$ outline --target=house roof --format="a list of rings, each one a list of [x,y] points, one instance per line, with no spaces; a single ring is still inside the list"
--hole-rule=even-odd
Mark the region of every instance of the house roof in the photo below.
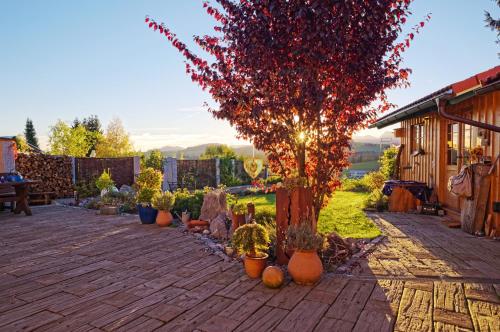
[[[405,106],[383,116],[377,119],[369,128],[382,128],[402,121],[406,119],[430,112],[437,111],[437,107],[435,103],[435,99],[442,96],[449,96],[456,97],[464,95],[471,92],[474,92],[484,87],[500,80],[500,66],[496,66],[483,72],[479,73],[461,81],[450,84]]]

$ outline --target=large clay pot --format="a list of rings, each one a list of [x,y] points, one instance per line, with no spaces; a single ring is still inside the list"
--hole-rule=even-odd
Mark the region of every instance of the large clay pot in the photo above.
[[[246,215],[244,214],[237,214],[233,213],[232,216],[232,230],[233,232],[240,226],[244,225],[246,222],[245,217],[246,219]]]
[[[295,283],[302,285],[312,285],[316,283],[321,277],[323,272],[323,266],[321,261],[318,255],[316,250],[296,250],[292,256],[289,262],[288,267],[288,271],[292,277]]]
[[[154,224],[157,216],[158,210],[148,206],[144,206],[138,203],[137,207],[140,219],[142,224]]]
[[[156,219],[156,224],[161,227],[165,227],[171,225],[172,223],[173,218],[172,214],[168,211],[165,211],[159,210]]]
[[[245,254],[244,261],[245,271],[249,277],[254,279],[256,278],[260,278],[264,269],[265,269],[268,256],[268,255],[264,253],[262,257],[253,257],[246,255]]]

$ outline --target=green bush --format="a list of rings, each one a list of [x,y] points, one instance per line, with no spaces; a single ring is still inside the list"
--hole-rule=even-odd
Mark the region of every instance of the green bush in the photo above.
[[[159,190],[147,187],[143,187],[138,191],[137,196],[137,200],[138,204],[140,204],[144,206],[147,206],[151,204],[153,197],[159,193]]]
[[[269,236],[266,230],[263,226],[253,223],[255,224],[246,224],[236,229],[231,240],[234,247],[238,252],[242,252],[252,257],[259,257],[261,253],[267,251],[269,242],[270,242]]]
[[[177,189],[174,193],[175,198],[175,202],[172,210],[180,216],[182,212],[186,211],[190,212],[192,219],[198,219],[200,215],[202,205],[205,192],[205,190],[195,190],[193,193],[186,189]]]
[[[366,187],[366,183],[363,180],[363,178],[359,179],[353,179],[346,178],[342,179],[342,190],[352,192],[367,192],[370,190]]]
[[[175,202],[175,195],[169,191],[162,192],[160,192],[155,195],[152,200],[152,205],[155,209],[163,211],[170,211],[172,208]]]
[[[232,212],[235,214],[240,215],[244,215],[248,213],[248,210],[247,203],[237,203],[231,207]]]
[[[394,146],[392,146],[385,150],[384,150],[383,154],[380,158],[380,171],[386,179],[387,179],[391,178],[394,174],[396,162],[396,158],[398,153],[398,148]]]
[[[371,192],[375,190],[376,189],[380,189],[383,187],[384,183],[387,179],[381,172],[370,172],[364,176],[362,180],[366,188]]]
[[[367,198],[364,203],[364,208],[373,208],[378,210],[379,211],[387,210],[388,206],[388,198],[383,194],[381,189],[374,189]]]
[[[266,185],[270,185],[279,183],[284,181],[280,175],[271,175],[266,179],[262,182]]]
[[[137,189],[140,190],[144,188],[147,188],[152,190],[157,191],[161,190],[162,181],[162,177],[163,177],[161,172],[149,167],[142,170],[137,177],[135,183]]]
[[[254,218],[255,222],[262,225],[272,224],[276,224],[275,223],[276,214],[274,208],[269,208],[258,207],[256,210]]]
[[[77,191],[79,199],[80,198],[85,198],[98,196],[100,194],[100,190],[97,188],[95,184],[96,180],[91,180],[93,181],[85,182],[87,181],[82,181],[78,182],[75,186],[75,190]]]
[[[109,170],[104,170],[103,172],[95,182],[96,187],[101,191],[107,189],[105,190],[109,190],[115,186],[115,184],[110,175]]]

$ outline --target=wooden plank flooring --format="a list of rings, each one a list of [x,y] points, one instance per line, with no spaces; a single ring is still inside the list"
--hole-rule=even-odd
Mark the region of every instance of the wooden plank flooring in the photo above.
[[[15,216],[7,212],[0,212],[0,331],[304,331],[500,331],[500,242],[475,237],[441,225],[440,218],[402,214],[376,214],[370,215],[387,236],[372,253],[360,258],[351,274],[326,274],[317,285],[308,287],[299,286],[288,280],[280,290],[266,289],[260,281],[247,278],[240,263],[226,262],[218,256],[210,254],[200,241],[175,229],[140,224],[136,216],[101,216],[92,211],[58,206],[33,208],[33,217]]]

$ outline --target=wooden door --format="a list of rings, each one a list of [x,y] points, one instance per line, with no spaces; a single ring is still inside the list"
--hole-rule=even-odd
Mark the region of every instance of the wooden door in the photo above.
[[[445,206],[458,211],[460,208],[460,199],[455,195],[449,192],[447,188],[447,184],[449,177],[453,176],[458,174],[461,164],[461,145],[460,138],[461,126],[459,123],[450,121],[446,123],[445,131],[446,137],[444,141],[445,161],[445,176],[443,179],[446,194],[444,198],[444,202]]]

